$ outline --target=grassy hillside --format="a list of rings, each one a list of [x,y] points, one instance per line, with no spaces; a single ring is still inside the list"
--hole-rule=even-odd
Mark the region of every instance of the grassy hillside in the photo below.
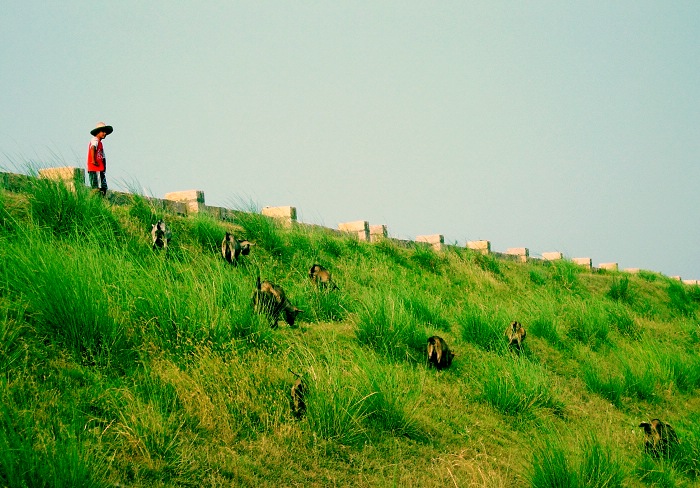
[[[56,183],[36,179],[25,192],[0,192],[0,486],[221,486],[296,486],[679,487],[700,486],[700,325],[700,290],[647,271],[634,275],[586,270],[567,261],[518,263],[457,248],[438,253],[422,246],[403,248],[388,240],[374,245],[302,225],[287,229],[253,211],[240,214],[234,223],[164,214],[140,197],[128,206],[114,206],[84,190],[75,195]],[[291,302],[304,311],[295,327],[270,328],[267,318],[253,313],[250,303],[257,275],[283,286]],[[644,454],[641,422],[657,417],[673,425],[681,441],[665,458]],[[426,339],[435,333],[445,339],[457,356],[450,369],[426,368]],[[223,261],[219,247],[226,231],[256,243],[237,268]],[[171,226],[173,237],[168,251],[152,251],[149,229],[161,217]],[[290,406],[290,389],[296,378],[301,373],[307,386],[306,415],[296,420]],[[317,290],[306,275],[315,261],[330,269],[340,290]],[[516,319],[528,330],[522,353],[507,349],[504,329]]]

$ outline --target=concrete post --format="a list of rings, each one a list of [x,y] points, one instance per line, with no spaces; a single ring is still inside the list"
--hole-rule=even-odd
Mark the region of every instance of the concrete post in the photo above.
[[[63,181],[68,189],[75,192],[76,184],[85,185],[85,170],[81,168],[71,167],[59,167],[57,168],[53,168],[39,169],[38,174],[39,178],[43,178],[58,181]]]
[[[508,248],[505,254],[514,256],[521,262],[527,262],[529,255],[529,249],[524,247],[520,247],[516,248]]]
[[[186,204],[188,213],[196,214],[203,210],[205,205],[204,192],[199,190],[190,190],[186,191],[172,192],[165,194],[165,199],[183,203]]]
[[[289,206],[285,206],[273,207],[267,206],[262,209],[262,215],[272,218],[277,220],[286,226],[291,226],[292,224],[297,222],[297,211],[296,207]]]
[[[563,253],[559,252],[544,252],[543,251],[542,256],[543,259],[548,261],[561,260],[563,259]]]
[[[370,241],[369,229],[369,225],[368,221],[354,221],[352,222],[341,223],[338,225],[338,229],[343,232],[347,232],[356,235],[360,241]]]
[[[442,251],[444,247],[444,235],[438,234],[434,234],[432,235],[422,235],[416,236],[415,242],[425,243],[429,244],[436,251]]]
[[[387,238],[388,234],[387,226],[382,224],[377,225],[369,225],[369,238],[370,242],[376,242],[382,239]]]
[[[489,254],[491,251],[491,245],[490,241],[486,240],[479,240],[475,241],[466,241],[467,248],[473,250],[482,254]]]
[[[589,257],[580,257],[578,258],[574,258],[573,257],[572,262],[578,265],[583,266],[589,269],[592,269],[592,259]]]

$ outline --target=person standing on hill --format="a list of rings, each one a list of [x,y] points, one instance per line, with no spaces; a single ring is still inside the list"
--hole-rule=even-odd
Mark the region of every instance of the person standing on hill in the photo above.
[[[113,127],[104,124],[104,122],[99,122],[95,128],[89,132],[93,137],[90,142],[88,150],[87,163],[87,169],[91,188],[100,191],[103,196],[106,195],[107,190],[106,171],[106,161],[102,141],[105,137],[113,132]]]

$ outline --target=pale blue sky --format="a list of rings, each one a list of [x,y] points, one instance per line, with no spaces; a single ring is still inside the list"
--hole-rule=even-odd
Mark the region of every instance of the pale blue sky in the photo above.
[[[339,222],[362,220],[388,225],[391,236],[412,239],[421,234],[444,234],[447,242],[488,239],[495,251],[528,246],[532,255],[559,250],[569,257],[592,257],[593,263],[618,262],[621,268],[634,267],[700,280],[699,167],[700,141],[700,2],[429,1],[215,1],[23,2],[4,1],[0,13],[0,167],[26,161],[83,167],[91,130],[99,120],[114,126],[115,132],[104,141],[111,189],[136,185],[154,196],[187,189],[203,189],[208,204],[229,207],[246,198],[261,206],[297,206],[299,220],[336,228]]]

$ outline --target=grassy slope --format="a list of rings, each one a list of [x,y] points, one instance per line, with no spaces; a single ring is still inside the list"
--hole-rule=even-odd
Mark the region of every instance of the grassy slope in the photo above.
[[[567,262],[521,264],[454,248],[439,254],[422,247],[400,248],[390,242],[369,244],[302,227],[287,230],[254,213],[242,213],[235,224],[164,214],[139,198],[130,206],[113,206],[86,193],[75,195],[49,182],[36,181],[26,193],[0,192],[0,486],[697,486],[700,482],[700,428],[698,424],[700,376],[699,291],[655,274],[592,273]],[[250,298],[257,274],[283,286],[293,303],[304,310],[299,327],[270,330],[264,318],[251,314]],[[643,454],[640,422],[658,417],[673,424],[683,441],[669,459],[655,460]],[[457,355],[451,368],[440,372],[424,367],[426,338],[435,333],[445,338]],[[217,249],[227,229],[257,244],[238,268],[224,263]],[[308,386],[306,417],[297,421],[291,414],[288,392],[295,378],[290,370],[303,374]],[[150,225],[162,216],[173,227],[173,242],[167,253],[150,251]],[[305,275],[314,261],[331,269],[341,291],[317,291]],[[506,350],[503,330],[517,318],[529,332],[521,355]]]

